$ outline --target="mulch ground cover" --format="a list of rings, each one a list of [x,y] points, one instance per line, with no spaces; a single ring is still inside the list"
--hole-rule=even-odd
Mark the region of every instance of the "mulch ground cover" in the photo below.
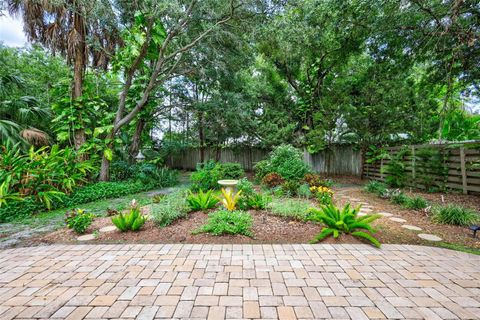
[[[208,234],[201,234],[193,235],[192,231],[206,223],[208,215],[202,212],[194,212],[166,227],[160,228],[152,221],[148,221],[140,232],[123,232],[115,231],[103,233],[97,232],[100,228],[112,225],[109,217],[97,218],[87,232],[96,234],[95,240],[81,243],[184,243],[207,244],[268,244],[291,243],[307,243],[315,237],[322,229],[321,225],[311,222],[301,222],[272,215],[268,210],[256,211],[251,210],[250,214],[254,217],[253,236],[233,235],[215,236]],[[439,236],[446,242],[466,246],[471,248],[480,249],[480,239],[474,239],[467,228],[433,223],[430,218],[425,212],[405,209],[373,194],[365,192],[358,183],[358,179],[345,177],[342,181],[346,186],[341,184],[334,188],[336,193],[340,192],[345,195],[369,203],[373,208],[375,212],[387,212],[408,221],[404,223],[394,222],[383,216],[373,224],[378,230],[376,237],[383,243],[436,245],[418,237],[417,233],[429,233]],[[35,245],[61,243],[80,243],[77,239],[78,235],[67,228],[62,229],[26,240],[22,245]],[[449,194],[443,194],[443,201],[460,204],[475,209],[480,209],[480,197],[468,195]],[[351,236],[343,236],[339,239],[328,238],[323,243],[361,243],[361,241]],[[433,202],[442,202],[441,194],[431,194],[413,190],[412,193],[423,196]],[[422,231],[413,231],[402,228],[402,224],[414,225],[420,227]],[[343,199],[335,195],[335,203],[342,206],[347,203],[348,199]]]

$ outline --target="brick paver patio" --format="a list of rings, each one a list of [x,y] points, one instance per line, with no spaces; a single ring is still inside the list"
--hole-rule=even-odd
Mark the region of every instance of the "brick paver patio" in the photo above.
[[[477,319],[480,315],[480,257],[444,249],[417,246],[385,245],[379,250],[367,245],[180,245],[58,245],[42,247],[9,249],[0,252],[0,319],[27,318],[108,319],[112,318],[225,319],[247,318],[314,319],[334,318],[345,319],[385,318],[392,319]]]

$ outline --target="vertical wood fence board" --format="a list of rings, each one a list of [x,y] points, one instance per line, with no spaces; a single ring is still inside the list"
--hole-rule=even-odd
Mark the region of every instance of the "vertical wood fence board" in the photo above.
[[[312,155],[305,150],[303,154],[305,162],[317,173],[333,175],[360,175],[362,165],[360,151],[352,148],[352,146],[344,145],[339,146],[334,146],[330,149]],[[269,150],[254,148],[231,149],[227,148],[220,149],[220,162],[236,162],[241,164],[245,170],[252,172],[256,163],[268,157]],[[197,148],[190,148],[184,150],[177,154],[171,155],[167,158],[167,165],[173,168],[188,170],[194,170],[197,164],[200,163],[200,150]],[[205,161],[216,159],[217,150],[213,148],[205,148]]]
[[[424,174],[430,172],[432,180],[436,185],[444,185],[451,189],[460,191],[464,193],[477,193],[480,188],[480,182],[478,179],[480,176],[480,141],[462,143],[423,145],[414,145],[410,146],[409,154],[405,155],[402,160],[405,166],[405,176],[412,178],[407,180],[407,185],[424,187],[420,177],[422,173]],[[438,149],[443,155],[443,167],[446,174],[441,176],[431,170],[423,161],[419,156],[423,149]],[[387,159],[373,163],[363,163],[363,177],[369,179],[381,181],[385,181],[385,176],[381,169],[382,166],[386,166],[391,161]],[[395,156],[403,147],[391,147],[386,150],[391,156]]]

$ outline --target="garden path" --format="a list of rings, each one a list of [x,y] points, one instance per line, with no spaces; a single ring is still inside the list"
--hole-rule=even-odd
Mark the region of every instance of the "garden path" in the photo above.
[[[402,245],[385,245],[380,249],[365,245],[207,245],[127,245],[116,245],[62,245],[16,248],[0,251],[0,318],[5,320],[17,318],[108,319],[113,318],[219,319],[256,318],[305,319],[320,318],[365,319],[369,318],[408,319],[426,318],[431,319],[477,319],[480,315],[480,256],[438,248]]]

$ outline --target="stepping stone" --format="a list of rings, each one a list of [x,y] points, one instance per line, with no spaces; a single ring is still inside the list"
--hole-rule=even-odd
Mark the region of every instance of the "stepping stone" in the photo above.
[[[362,201],[358,202],[358,204],[360,204],[364,206],[365,207],[366,206],[370,206],[369,203],[365,202],[360,202]]]
[[[362,212],[368,212],[366,213],[371,212],[374,210],[371,209],[362,207],[360,210],[360,212],[364,211]]]
[[[359,216],[365,216],[368,214],[364,212],[362,212],[361,211],[356,215]]]
[[[117,228],[114,226],[106,226],[108,227],[104,227],[100,229],[99,228],[99,232],[103,232],[101,233],[107,232],[111,232],[116,230]]]
[[[418,234],[419,237],[425,240],[437,242],[439,241],[443,241],[441,240],[443,239],[435,235],[429,234]]]
[[[400,218],[394,217],[390,217],[392,218],[388,218],[392,221],[402,223],[406,222],[407,220]]]
[[[379,214],[385,217],[392,217],[393,215],[393,214],[386,212],[380,212],[377,214]]]
[[[78,237],[77,240],[80,241],[88,241],[96,239],[94,238],[96,237],[92,234],[86,234],[88,235],[83,235]]]
[[[416,226],[410,225],[404,224],[406,225],[402,225],[403,228],[414,231],[421,231],[422,229]]]
[[[350,198],[351,201],[356,202],[360,201],[360,199],[354,198]]]

